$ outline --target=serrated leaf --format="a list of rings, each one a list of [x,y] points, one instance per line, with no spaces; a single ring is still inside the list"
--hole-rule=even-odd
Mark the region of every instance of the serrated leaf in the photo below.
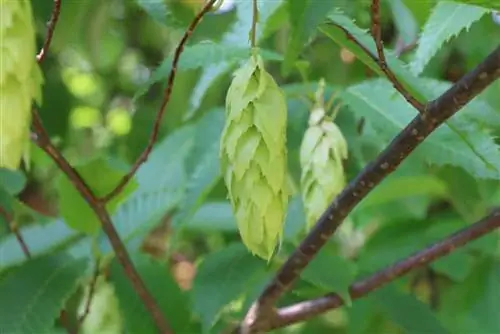
[[[236,232],[238,231],[236,222],[231,205],[228,201],[220,202],[208,202],[199,207],[190,220],[186,222],[185,226],[183,228],[191,230],[202,231]]]
[[[1,333],[17,334],[34,333],[46,333],[53,327],[54,321],[58,316],[65,302],[76,289],[79,280],[85,273],[87,265],[87,259],[76,259],[64,254],[59,254],[32,260],[9,274],[0,281],[0,328]]]
[[[500,3],[497,2],[493,0],[453,0],[453,2],[466,4],[467,5],[471,5],[483,7],[487,9],[493,9],[500,10]],[[445,0],[445,1],[449,2],[449,0]],[[439,0],[439,1],[443,1],[444,0]]]
[[[470,121],[462,118],[459,114],[448,122],[456,131],[452,131],[449,127],[440,127],[433,133],[415,150],[414,154],[423,160],[439,166],[450,165],[459,166],[475,177],[495,179],[500,178],[500,152],[493,138],[486,132]],[[394,91],[389,81],[378,79],[365,82],[348,88],[342,95],[345,102],[360,116],[364,117],[377,129],[382,137],[389,142],[398,133],[412,120],[414,111],[406,101],[399,95],[393,96]]]
[[[228,246],[223,249],[206,256],[197,270],[192,291],[192,298],[194,311],[200,316],[205,334],[218,319],[222,311],[227,305],[235,300],[245,293],[249,288],[249,282],[257,275],[261,274],[265,269],[265,263],[257,258],[251,255],[241,243],[237,243]]]
[[[293,66],[295,61],[298,57],[300,52],[306,45],[316,30],[318,25],[322,23],[329,13],[336,5],[336,1],[312,0],[288,0],[287,5],[289,13],[290,25],[291,29],[290,36],[290,40],[286,51],[285,60],[282,67],[285,73],[289,73]]]
[[[240,61],[247,59],[250,55],[250,51],[248,47],[232,46],[225,45],[212,42],[203,42],[185,47],[180,58],[177,70],[180,71],[189,70],[227,63],[231,66]],[[134,99],[137,99],[145,94],[153,84],[167,79],[171,70],[173,55],[170,55],[162,61],[158,68],[154,70],[151,77],[145,85],[135,93]],[[264,59],[279,61],[283,58],[280,54],[270,50],[261,50]]]
[[[449,333],[443,326],[429,307],[425,304],[421,302],[411,295],[402,293],[397,290],[392,286],[388,286],[374,292],[373,295],[379,308],[393,321],[397,324],[407,333],[412,334],[420,334],[424,333],[429,334],[442,334]]]
[[[88,203],[84,200],[68,177],[64,174],[61,174],[57,186],[59,197],[60,212],[68,226],[85,233],[94,234],[98,232],[100,228],[100,222]],[[110,166],[108,161],[102,158],[97,158],[75,168],[89,187],[93,190],[94,194],[99,197],[108,194],[118,183],[125,173]],[[127,185],[120,194],[119,194],[106,205],[107,210],[111,214],[115,212],[117,208],[137,187],[137,182],[133,179]]]
[[[309,264],[301,275],[302,279],[311,283],[324,290],[325,293],[332,292],[339,294],[347,305],[351,305],[351,299],[349,293],[349,286],[353,281],[356,276],[357,272],[356,266],[340,256],[334,254],[327,249],[322,249]]]
[[[187,296],[180,289],[177,283],[169,271],[168,264],[159,262],[144,255],[136,255],[133,261],[135,266],[147,288],[154,296],[157,303],[172,329],[176,333],[190,333],[191,319]],[[116,294],[127,332],[132,333],[156,333],[157,329],[154,324],[148,311],[125,275],[122,266],[115,260],[111,263],[110,280],[115,287]]]
[[[452,2],[440,1],[435,7],[424,27],[420,37],[417,49],[413,60],[410,64],[410,68],[414,75],[418,75],[422,72],[426,65],[442,46],[445,43],[465,29],[468,30],[472,24],[480,19],[481,17],[489,12],[487,9],[467,4],[460,4]]]
[[[45,224],[35,224],[22,228],[20,232],[24,240],[29,247],[30,253],[33,257],[37,257],[65,244],[79,236],[80,234],[66,225],[63,220],[59,219],[51,223]],[[10,267],[18,265],[26,261],[26,257],[21,248],[17,239],[14,235],[10,235],[0,241],[0,272]]]
[[[245,48],[249,48],[249,43],[247,37],[251,26],[252,16],[248,14],[252,12],[252,3],[249,1],[235,1],[236,13],[236,18],[235,22],[228,32],[221,38],[221,44],[228,48],[240,47]],[[207,91],[216,81],[219,77],[231,69],[233,63],[227,62],[211,65],[205,68],[199,79],[190,99],[191,109],[185,118],[190,118],[199,107]],[[266,1],[268,0],[258,0],[259,14],[259,25],[260,29],[257,29],[257,39],[261,41],[267,21],[280,7],[284,2],[284,0]]]

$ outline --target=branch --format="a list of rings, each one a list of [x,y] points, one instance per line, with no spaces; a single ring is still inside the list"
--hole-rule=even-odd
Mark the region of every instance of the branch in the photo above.
[[[32,258],[28,247],[19,230],[14,222],[12,215],[4,208],[0,206],[0,215],[4,218],[7,223],[8,227],[13,234],[15,235],[22,250],[26,258],[28,259]]]
[[[429,247],[414,254],[370,276],[351,285],[349,289],[349,292],[352,299],[358,299],[365,296],[371,292],[394,281],[412,270],[426,265],[441,258],[472,241],[492,232],[496,229],[500,228],[500,209],[496,209],[490,215],[466,228],[453,234]],[[316,299],[295,304],[278,310],[276,319],[274,319],[270,327],[255,329],[262,330],[270,330],[280,328],[309,319],[328,311],[342,306],[344,303],[339,295],[332,293]]]
[[[52,12],[51,17],[48,23],[47,35],[45,40],[43,46],[39,52],[36,57],[38,63],[41,63],[43,61],[50,46],[55,29],[56,26],[59,18],[61,7],[61,0],[54,0],[54,6]]]
[[[204,15],[209,12],[214,4],[218,0],[209,0],[195,17],[185,32],[175,51],[170,72],[167,83],[167,86],[164,92],[162,103],[155,119],[152,132],[146,147],[134,163],[129,172],[123,177],[115,188],[111,192],[104,196],[99,200],[105,203],[109,201],[123,190],[127,184],[133,177],[139,168],[148,158],[158,137],[161,121],[171,96],[172,91],[179,61],[185,45],[188,39],[192,34],[194,30],[201,21]]]
[[[380,14],[380,0],[372,0],[371,11],[371,18],[372,22],[371,27],[371,32],[375,43],[378,56],[376,60],[381,70],[392,83],[395,89],[405,98],[407,102],[411,104],[419,113],[423,113],[425,109],[425,105],[424,105],[414,98],[403,86],[398,80],[392,70],[388,67],[385,56],[381,33]]]
[[[351,211],[377,185],[387,176],[392,173],[413,150],[439,126],[485,89],[489,85],[500,77],[500,45],[480,64],[474,69],[463,77],[437,99],[427,103],[425,117],[419,114],[402,130],[376,159],[365,167],[355,179],[351,181],[338,197],[334,200],[319,219],[317,223],[280,269],[276,275],[266,287],[257,300],[252,306],[246,316],[244,322],[250,322],[255,326],[257,322],[265,323],[270,320],[269,313],[278,298],[287,291],[298,277],[302,271],[336,230]]]
[[[94,271],[91,282],[90,281],[89,287],[89,291],[87,297],[87,299],[85,305],[84,312],[79,316],[77,326],[77,332],[80,327],[90,312],[90,308],[94,297],[97,283],[100,271],[100,261],[98,257],[96,260]]]
[[[66,174],[76,189],[87,202],[98,218],[101,223],[102,227],[108,238],[117,257],[119,262],[123,268],[126,276],[148,310],[161,333],[172,333],[172,332],[158,305],[153,297],[148,290],[135,268],[122,241],[119,236],[103,203],[99,201],[90,188],[74,168],[69,163],[59,151],[52,143],[41,122],[41,120],[36,110],[33,110],[33,126],[37,135],[36,142],[39,147],[55,162],[62,172]]]

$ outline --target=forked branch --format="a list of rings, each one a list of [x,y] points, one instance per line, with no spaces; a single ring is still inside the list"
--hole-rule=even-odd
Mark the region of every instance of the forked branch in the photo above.
[[[425,118],[419,113],[393,140],[377,158],[363,169],[356,178],[352,180],[337,198],[330,205],[319,219],[318,222],[279,270],[277,274],[265,288],[257,300],[250,309],[245,318],[244,323],[252,324],[251,327],[260,326],[267,327],[272,318],[274,304],[292,285],[307,265],[314,257],[338,228],[342,222],[357,204],[376,186],[387,176],[392,173],[411,152],[439,126],[485,89],[489,85],[500,77],[500,45],[480,64],[462,78],[438,98],[426,105]]]

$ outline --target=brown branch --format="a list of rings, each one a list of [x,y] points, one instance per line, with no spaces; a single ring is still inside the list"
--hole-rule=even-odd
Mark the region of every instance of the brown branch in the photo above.
[[[43,61],[50,46],[55,29],[59,18],[61,7],[61,0],[54,0],[54,6],[52,12],[51,17],[48,23],[47,34],[43,46],[39,52],[36,56],[37,62],[40,63]]]
[[[380,11],[380,0],[372,0],[371,11],[371,17],[372,21],[371,28],[371,32],[375,43],[378,56],[377,62],[381,70],[391,82],[393,86],[406,100],[409,103],[420,113],[423,113],[425,109],[425,105],[424,105],[414,98],[403,86],[396,77],[392,70],[388,67],[385,56],[382,38],[381,34]]]
[[[105,204],[98,200],[90,188],[78,173],[52,143],[41,122],[41,120],[36,110],[33,110],[33,126],[37,135],[36,142],[39,147],[55,162],[62,172],[66,174],[75,188],[87,202],[98,218],[104,231],[108,238],[117,257],[119,262],[123,268],[126,276],[149,312],[152,316],[156,326],[162,334],[172,333],[167,321],[164,317],[160,308],[153,297],[150,293],[136,270],[124,245],[117,232],[105,207]]]
[[[491,214],[480,221],[473,224],[436,243],[431,246],[412,255],[370,276],[351,285],[349,289],[349,292],[352,299],[358,299],[365,296],[371,292],[394,281],[412,270],[426,265],[441,258],[472,241],[492,232],[500,227],[500,209],[496,209]],[[264,328],[260,327],[254,329],[257,330],[266,331],[284,327],[296,323],[301,322],[343,305],[344,303],[342,299],[339,295],[332,293],[316,299],[302,302],[286,307],[279,309],[276,317],[268,327]]]
[[[4,208],[0,206],[0,214],[5,220],[9,229],[15,236],[26,258],[28,259],[32,258],[28,247],[25,241],[22,236],[22,235],[14,221],[14,220],[11,214]]]
[[[96,261],[92,279],[89,285],[89,290],[85,305],[84,312],[80,315],[78,319],[77,332],[90,312],[91,305],[96,291],[96,287],[98,280],[100,272],[100,262],[99,257]]]
[[[148,157],[152,150],[158,136],[161,122],[167,106],[170,100],[179,61],[184,48],[187,41],[192,34],[194,30],[201,21],[204,15],[210,11],[213,5],[218,0],[209,0],[195,17],[188,27],[175,50],[170,73],[167,81],[167,85],[163,95],[163,100],[154,122],[153,129],[146,147],[134,163],[129,172],[123,177],[115,188],[109,193],[101,198],[100,201],[106,203],[121,192],[132,178],[142,164],[147,161]]]
[[[333,234],[351,211],[377,185],[387,176],[393,172],[410,153],[439,126],[485,89],[489,85],[500,77],[500,45],[480,64],[462,78],[438,98],[426,105],[426,118],[419,114],[402,130],[376,159],[365,167],[355,179],[351,181],[338,197],[334,200],[319,219],[317,223],[280,269],[276,275],[263,291],[256,302],[252,306],[246,316],[244,322],[254,324],[261,322],[265,325],[257,324],[266,328],[265,323],[269,321],[273,306],[280,296],[285,293],[299,276],[302,271]]]

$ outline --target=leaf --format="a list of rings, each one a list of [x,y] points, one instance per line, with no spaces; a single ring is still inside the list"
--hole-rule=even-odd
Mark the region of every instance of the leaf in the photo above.
[[[221,110],[216,110],[206,114],[197,122],[193,149],[191,153],[187,158],[186,164],[190,175],[187,185],[186,194],[185,198],[181,205],[179,213],[174,218],[173,226],[175,227],[187,222],[204,201],[210,192],[221,179],[221,172],[219,160],[219,152],[220,138],[224,124],[224,112]]]
[[[240,61],[247,59],[250,55],[250,51],[249,47],[231,46],[210,42],[200,42],[200,43],[185,47],[180,58],[177,70],[182,71],[189,70],[222,64],[226,63],[232,65]],[[166,81],[170,73],[173,59],[173,55],[170,55],[162,61],[159,67],[154,70],[149,80],[142,88],[138,90],[134,96],[134,100],[144,95],[150,88],[154,84],[161,81]],[[282,56],[274,51],[266,50],[262,50],[262,56],[267,60],[282,60]]]
[[[489,12],[489,10],[476,6],[444,1],[438,2],[425,25],[421,34],[416,52],[413,60],[410,64],[410,69],[415,75],[419,75],[424,70],[425,66],[441,47],[445,43],[458,34],[464,29],[468,30],[473,23]]]
[[[49,251],[61,246],[78,237],[79,233],[74,230],[69,228],[61,218],[51,223],[45,224],[33,224],[23,228],[19,231],[29,248],[32,257],[36,257],[49,252]],[[26,257],[22,250],[16,237],[12,234],[7,237],[0,240],[0,272],[10,267],[21,264],[26,261]]]
[[[249,1],[235,1],[236,13],[236,19],[234,24],[222,38],[220,44],[227,48],[234,48],[239,47],[249,49],[249,42],[247,38],[251,25],[252,17],[252,3]],[[221,62],[223,63],[213,64],[205,68],[196,85],[190,99],[191,108],[186,117],[190,118],[199,107],[208,89],[216,82],[219,77],[231,69],[234,63],[228,62]],[[259,11],[259,25],[260,29],[257,29],[257,38],[260,42],[263,36],[267,22],[280,7],[284,2],[284,0],[267,1],[262,0],[258,1]],[[261,54],[262,58],[266,55]]]
[[[210,254],[205,257],[197,270],[192,292],[192,299],[194,311],[200,316],[203,326],[204,332],[208,331],[218,319],[220,314],[225,307],[249,290],[249,283],[253,278],[262,273],[265,268],[265,263],[257,258],[251,255],[241,243],[236,243],[228,246],[216,252]]]
[[[285,60],[283,64],[283,69],[285,73],[289,73],[293,66],[295,61],[298,57],[300,52],[306,45],[315,32],[319,24],[323,23],[323,21],[336,4],[336,1],[312,0],[288,0],[287,2],[291,29],[288,46],[286,51]]]
[[[471,272],[473,268],[473,258],[469,255],[468,255],[464,249],[459,249],[454,251],[446,256],[436,261],[431,263],[431,267],[437,272],[442,274],[457,282],[462,282]]]
[[[58,316],[65,302],[76,289],[79,280],[85,273],[87,265],[87,259],[78,259],[62,254],[58,254],[32,260],[10,273],[0,281],[0,325],[0,332],[12,334],[39,333],[47,333],[53,327],[54,321]]]
[[[16,195],[21,192],[24,188],[26,184],[26,176],[20,171],[15,171],[3,168],[0,168],[0,187],[6,190],[7,193],[11,195]]]
[[[388,0],[392,13],[393,19],[399,34],[405,45],[411,45],[417,38],[419,27],[417,22],[413,14],[409,8],[405,4],[402,0]]]
[[[339,294],[347,305],[351,306],[351,299],[349,293],[349,286],[353,281],[357,273],[357,269],[355,265],[349,262],[345,259],[333,253],[327,249],[322,249],[306,268],[301,275],[301,278],[323,289],[325,293],[332,292]]]
[[[166,23],[167,18],[170,18],[169,15],[170,14],[167,8],[166,4],[164,0],[135,0],[138,6],[139,6],[149,15],[158,22],[164,24]]]
[[[500,4],[495,1],[487,0],[453,0],[453,2],[467,4],[467,5],[471,5],[483,7],[487,9],[493,9],[500,10]],[[441,1],[445,1],[443,0],[438,0]]]
[[[459,166],[475,177],[487,179],[500,179],[500,152],[493,138],[475,124],[457,114],[449,123],[456,131],[452,131],[449,127],[440,127],[425,140],[414,152],[421,160],[440,166],[449,165]],[[390,83],[382,79],[366,81],[358,85],[349,87],[342,95],[343,100],[361,117],[365,117],[379,132],[382,137],[389,142],[398,133],[412,120],[414,111],[406,101],[399,95],[393,96],[393,89]]]
[[[420,334],[424,333],[429,334],[441,333],[443,334],[448,332],[439,321],[429,307],[425,304],[421,302],[411,295],[402,293],[397,290],[391,285],[375,291],[373,294],[379,308],[392,320],[402,328],[406,333],[411,334],[411,333]]]
[[[152,151],[147,161],[137,171],[136,177],[138,188],[130,198],[120,206],[112,217],[118,233],[122,240],[130,242],[134,239],[139,239],[165,214],[180,204],[185,195],[187,178],[185,164],[185,160],[193,148],[194,141],[195,127],[189,125],[179,129],[159,143]],[[112,250],[111,246],[105,234],[101,232],[99,239],[101,251],[108,252]]]
[[[236,221],[232,211],[231,205],[228,201],[220,202],[209,202],[204,204],[197,210],[189,221],[188,220],[183,228],[191,230],[202,231],[214,231],[235,233],[238,231]]]
[[[94,234],[98,232],[100,228],[100,222],[88,203],[84,200],[71,181],[65,174],[61,174],[59,178],[57,186],[59,197],[59,202],[61,214],[69,226],[79,231],[90,234]],[[93,190],[94,194],[99,197],[106,195],[115,187],[125,173],[112,168],[104,158],[98,158],[76,167],[75,168],[89,187]],[[135,180],[131,180],[123,190],[123,191],[110,201],[106,206],[109,213],[113,213],[117,208],[137,187]]]
[[[149,258],[143,255],[137,254],[134,258],[133,262],[136,268],[149,291],[153,293],[155,299],[172,329],[176,333],[190,333],[191,320],[189,307],[185,293],[181,291],[177,283],[170,273],[168,265]],[[148,311],[125,275],[121,266],[116,259],[111,263],[110,280],[114,286],[127,332],[132,333],[156,333],[157,329],[154,324]]]

